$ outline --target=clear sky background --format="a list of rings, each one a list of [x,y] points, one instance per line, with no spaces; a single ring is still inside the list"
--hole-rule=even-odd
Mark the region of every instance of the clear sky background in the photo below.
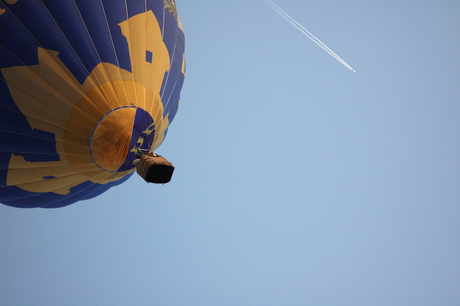
[[[279,0],[275,2],[355,69],[358,73],[351,72],[273,11],[262,1],[176,1],[186,34],[187,75],[181,97],[181,107],[159,152],[177,166],[171,183],[161,186],[146,183],[138,176],[92,200],[57,209],[19,209],[0,205],[0,305],[332,305],[415,305],[460,306],[460,37],[460,1],[334,1]]]

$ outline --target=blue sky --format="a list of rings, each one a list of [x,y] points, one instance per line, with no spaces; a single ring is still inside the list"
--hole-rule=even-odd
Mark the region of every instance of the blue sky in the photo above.
[[[186,34],[187,73],[178,113],[159,152],[177,166],[171,183],[163,186],[149,185],[137,176],[95,199],[52,210],[40,209],[23,210],[0,205],[0,305],[458,305],[460,301],[460,188],[459,136],[460,24],[460,3],[456,1],[279,1],[275,2],[357,71],[355,75],[273,11],[262,1],[176,1]]]

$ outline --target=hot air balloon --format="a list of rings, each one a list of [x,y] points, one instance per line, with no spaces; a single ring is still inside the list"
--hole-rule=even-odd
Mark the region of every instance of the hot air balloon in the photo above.
[[[184,33],[174,0],[0,0],[0,202],[10,206],[27,208],[32,207],[56,208],[94,197],[127,180],[136,170],[136,158],[148,156],[160,146],[178,109],[181,90],[185,75]]]

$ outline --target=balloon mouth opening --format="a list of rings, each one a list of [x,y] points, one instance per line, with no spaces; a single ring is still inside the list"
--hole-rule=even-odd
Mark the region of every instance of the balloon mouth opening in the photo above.
[[[129,152],[133,127],[136,114],[136,107],[124,107],[122,108],[115,109],[105,115],[100,121],[96,127],[91,138],[90,150],[91,156],[95,164],[106,171],[115,172],[123,165]]]

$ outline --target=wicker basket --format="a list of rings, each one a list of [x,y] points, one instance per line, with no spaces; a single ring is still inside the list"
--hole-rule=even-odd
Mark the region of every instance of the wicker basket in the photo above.
[[[137,166],[137,172],[146,182],[159,184],[163,184],[168,183],[171,179],[174,170],[174,166],[162,156],[156,155],[145,154],[141,158]]]

